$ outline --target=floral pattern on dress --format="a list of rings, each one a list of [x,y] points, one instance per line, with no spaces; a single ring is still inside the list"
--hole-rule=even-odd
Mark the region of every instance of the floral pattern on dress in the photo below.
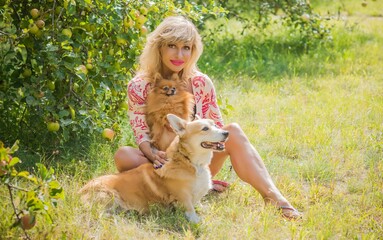
[[[150,83],[139,76],[135,76],[128,84],[128,95],[129,109],[128,114],[135,138],[138,145],[145,141],[150,141],[149,132],[149,128],[146,122],[145,115],[145,106],[147,97],[151,87]],[[223,127],[223,120],[216,99],[216,95],[213,83],[209,77],[199,72],[191,80],[193,93],[195,101],[195,113],[202,118],[208,118],[213,120],[218,127]]]

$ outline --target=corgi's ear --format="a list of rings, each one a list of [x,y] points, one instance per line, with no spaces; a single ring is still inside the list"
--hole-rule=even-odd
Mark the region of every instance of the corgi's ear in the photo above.
[[[169,122],[171,127],[177,135],[181,136],[185,133],[185,129],[187,122],[183,119],[182,119],[177,116],[173,114],[169,114],[168,113],[167,118]]]

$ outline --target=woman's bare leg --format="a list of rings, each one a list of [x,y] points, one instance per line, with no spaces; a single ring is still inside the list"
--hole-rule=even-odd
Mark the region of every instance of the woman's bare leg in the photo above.
[[[139,149],[127,146],[123,146],[118,149],[115,154],[114,157],[115,164],[118,171],[121,172],[129,170],[137,167],[142,164],[146,163],[150,162],[149,161],[143,154]]]
[[[210,167],[211,172],[213,176],[218,173],[227,157],[230,156],[231,161],[233,168],[239,177],[244,181],[248,183],[256,189],[262,196],[266,204],[273,204],[279,207],[288,207],[288,209],[282,209],[287,216],[289,210],[294,215],[294,209],[291,205],[281,193],[275,185],[270,176],[259,154],[250,142],[239,125],[234,123],[235,124],[230,124],[224,127],[225,130],[229,131],[229,136],[228,140],[225,144],[226,148],[225,152],[215,153],[214,154]],[[298,214],[297,210],[295,214]]]

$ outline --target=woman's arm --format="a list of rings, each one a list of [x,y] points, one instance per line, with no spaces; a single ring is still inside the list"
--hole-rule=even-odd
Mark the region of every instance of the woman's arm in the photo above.
[[[129,108],[128,113],[130,121],[131,126],[138,146],[141,151],[145,156],[148,160],[152,162],[155,168],[161,167],[166,161],[166,156],[165,152],[159,151],[153,148],[150,143],[149,128],[146,122],[145,113],[145,109],[148,92],[150,88],[150,84],[142,79],[138,78],[134,78],[128,85],[128,98]]]
[[[213,83],[209,77],[205,75],[200,75],[193,78],[192,81],[193,92],[195,97],[196,107],[196,114],[203,118],[207,118],[211,119],[215,122],[217,126],[222,127],[224,125],[222,117],[217,101],[215,89]]]
[[[148,92],[150,88],[150,84],[144,80],[140,78],[136,77],[131,80],[128,85],[128,101],[129,107],[128,111],[129,121],[133,131],[137,145],[139,145],[145,141],[150,141],[149,133],[149,129],[145,117],[145,109]]]

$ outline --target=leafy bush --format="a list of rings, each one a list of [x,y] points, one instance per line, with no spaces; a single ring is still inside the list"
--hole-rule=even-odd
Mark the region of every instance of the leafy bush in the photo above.
[[[101,133],[104,128],[109,127],[118,132],[120,117],[126,117],[126,85],[136,68],[135,62],[143,46],[147,31],[152,29],[163,17],[176,13],[185,14],[197,22],[201,22],[203,16],[220,14],[223,10],[210,3],[206,5],[193,5],[184,0],[179,3],[156,1],[63,0],[65,1],[47,0],[32,1],[28,0],[2,0],[0,14],[0,134],[7,143],[19,138],[24,145],[32,148],[58,145],[85,134]]]
[[[319,47],[332,45],[331,27],[326,20],[312,10],[309,1],[295,0],[291,1],[283,0],[267,0],[257,1],[241,0],[239,1],[223,1],[222,5],[228,10],[227,21],[214,21],[205,32],[205,53],[201,60],[201,68],[220,78],[228,74],[236,76],[241,75],[246,75],[252,78],[269,79],[295,71],[297,59],[301,56],[315,52]]]
[[[314,12],[313,11],[309,0],[259,0],[255,1],[243,0],[238,1],[227,1],[223,6],[229,11],[228,18],[234,18],[242,22],[244,27],[243,31],[248,33],[254,31],[269,34],[267,31],[262,31],[268,27],[268,26],[277,22],[281,23],[285,26],[289,27],[291,31],[295,31],[299,33],[301,37],[301,43],[304,48],[308,49],[315,39],[319,39],[326,40],[330,35],[330,29],[323,24],[322,17]]]
[[[21,162],[19,158],[12,156],[19,148],[17,141],[11,148],[5,148],[4,144],[0,140],[0,186],[1,188],[5,187],[7,189],[9,198],[2,201],[10,201],[13,211],[13,215],[4,216],[5,222],[12,222],[14,223],[3,227],[21,227],[27,239],[30,239],[26,230],[32,229],[36,225],[37,219],[40,215],[45,218],[44,224],[51,224],[53,223],[52,219],[53,207],[56,206],[59,200],[64,198],[64,192],[54,175],[54,171],[51,167],[49,170],[42,164],[36,164],[37,170],[35,175],[23,170],[17,170],[16,166]]]

